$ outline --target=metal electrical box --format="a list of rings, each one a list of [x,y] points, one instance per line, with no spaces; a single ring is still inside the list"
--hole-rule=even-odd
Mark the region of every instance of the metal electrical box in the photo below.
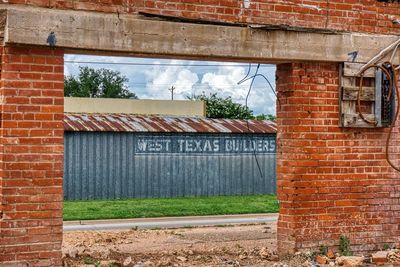
[[[355,63],[344,63],[340,69],[340,126],[348,128],[368,128],[389,127],[393,120],[395,109],[395,89],[391,90],[389,98],[390,86],[391,83],[381,70],[372,68],[367,70],[364,74],[362,90],[360,94],[360,110],[364,118],[360,116],[357,105],[358,96],[360,88],[360,77],[358,73],[363,64]]]

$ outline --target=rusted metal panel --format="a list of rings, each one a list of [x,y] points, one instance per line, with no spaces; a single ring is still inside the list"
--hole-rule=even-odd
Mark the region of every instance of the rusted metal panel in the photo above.
[[[270,121],[242,120],[212,119],[189,117],[144,116],[140,115],[120,114],[78,114],[66,113],[64,119],[65,131],[82,132],[133,132],[174,133],[250,133],[263,134],[276,133],[276,124]]]

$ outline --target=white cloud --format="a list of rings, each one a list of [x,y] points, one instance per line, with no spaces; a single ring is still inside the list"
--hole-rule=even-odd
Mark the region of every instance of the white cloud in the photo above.
[[[171,99],[171,94],[168,89],[174,86],[175,88],[174,95],[174,99],[185,99],[185,95],[191,95],[193,86],[199,81],[198,74],[190,70],[186,67],[182,66],[155,66],[145,72],[146,76],[147,84],[146,83],[147,92],[146,94],[148,98],[167,99]],[[178,64],[177,61],[171,61],[171,64]]]
[[[221,66],[217,72],[207,73],[203,76],[201,83],[206,84],[210,87],[211,92],[216,93],[224,97],[230,96],[234,101],[242,104],[246,104],[246,97],[249,91],[251,80],[248,80],[240,84],[237,83],[246,76],[248,69],[243,67]],[[275,114],[275,96],[272,92],[267,82],[261,77],[257,77],[254,82],[247,102],[248,106],[257,114],[262,113],[271,114]],[[272,77],[275,75],[275,68],[266,68],[269,73],[262,73],[273,83]],[[255,75],[255,69],[253,66],[250,76]]]
[[[216,93],[222,97],[226,97],[230,96],[236,102],[244,104],[249,89],[250,81],[239,85],[237,84],[246,74],[249,68],[243,64],[190,61],[157,59],[106,57],[74,55],[68,55],[64,58],[69,61],[103,62],[114,63],[130,62],[134,64],[141,63],[146,63],[150,65],[144,66],[135,65],[111,64],[107,65],[75,63],[67,63],[65,67],[65,75],[76,75],[79,71],[78,66],[83,65],[98,68],[107,68],[119,71],[129,79],[129,86],[140,98],[159,99],[171,99],[171,94],[168,88],[175,86],[175,90],[174,99],[185,99],[187,95]],[[269,87],[268,83],[261,77],[257,77],[253,85],[251,93],[248,100],[248,104],[255,114],[265,113],[266,114],[275,114],[275,102],[276,98]],[[275,85],[275,66],[269,65],[261,65],[259,72],[267,77],[274,87]],[[251,74],[255,72],[255,64],[253,64]],[[198,66],[199,65],[212,65],[208,67]],[[175,64],[172,66],[164,66],[167,64]]]

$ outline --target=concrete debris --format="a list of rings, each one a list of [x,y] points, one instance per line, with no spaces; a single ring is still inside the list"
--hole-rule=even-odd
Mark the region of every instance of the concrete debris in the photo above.
[[[273,261],[279,261],[279,256],[275,254],[273,254],[272,256],[271,254],[270,260]]]
[[[186,262],[187,260],[187,258],[182,256],[178,256],[177,259],[182,262]]]
[[[371,259],[372,263],[378,265],[383,265],[387,263],[388,261],[388,256],[389,252],[387,251],[379,251],[377,252],[372,254]]]
[[[362,256],[341,256],[336,259],[336,261],[339,266],[348,267],[356,267],[363,266],[363,263],[365,258]]]
[[[247,256],[245,255],[239,255],[239,260],[243,260],[247,258]]]
[[[150,261],[145,261],[147,262],[144,262],[142,266],[145,267],[153,267],[156,265],[154,263]]]
[[[388,253],[387,257],[389,262],[394,263],[400,263],[400,250],[396,249],[391,249],[393,250],[388,251]]]
[[[322,265],[327,263],[327,257],[321,255],[317,255],[315,259],[317,263]]]
[[[76,258],[78,255],[78,249],[74,248],[73,248],[69,250],[68,255],[68,256],[72,258]]]
[[[261,258],[266,259],[270,258],[271,254],[271,253],[268,248],[264,247],[260,250],[259,255]]]
[[[264,225],[245,225],[247,226],[192,228],[177,230],[148,230],[101,232],[77,232],[64,234],[63,266],[70,267],[86,266],[90,264],[98,266],[143,267],[162,267],[167,266],[176,267],[229,266],[268,266],[283,267],[287,266],[306,267],[348,267],[371,266],[400,266],[400,250],[394,249],[374,253],[365,257],[357,256],[341,256],[329,248],[322,254],[316,254],[315,250],[297,252],[290,256],[279,258],[276,251],[276,243],[274,243],[275,230],[271,229],[271,239],[259,239],[260,232],[264,229]]]
[[[330,249],[329,248],[326,254],[326,256],[330,259],[334,259],[335,257],[335,256],[334,252]]]
[[[133,265],[133,264],[131,256],[127,257],[123,262],[123,266],[125,267],[129,267]]]

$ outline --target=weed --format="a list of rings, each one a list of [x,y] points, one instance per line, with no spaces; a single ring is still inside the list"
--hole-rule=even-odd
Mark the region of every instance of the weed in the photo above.
[[[224,228],[225,227],[229,227],[232,225],[224,224],[217,224],[219,225],[214,225],[214,227]]]
[[[350,241],[348,237],[344,235],[342,235],[340,236],[339,245],[339,250],[341,255],[346,256],[352,256],[352,252],[350,248]]]
[[[328,247],[325,245],[320,245],[319,248],[319,255],[326,255],[328,251]]]
[[[95,263],[94,259],[89,256],[85,256],[84,259],[84,263],[87,264],[94,264]]]
[[[386,250],[384,251],[391,249],[391,246],[388,244],[384,244],[383,246],[383,250]]]
[[[309,251],[305,253],[306,258],[311,261],[314,260],[314,259],[317,255],[318,253],[315,251]]]
[[[236,243],[235,246],[237,249],[242,249],[243,247],[238,243]]]

